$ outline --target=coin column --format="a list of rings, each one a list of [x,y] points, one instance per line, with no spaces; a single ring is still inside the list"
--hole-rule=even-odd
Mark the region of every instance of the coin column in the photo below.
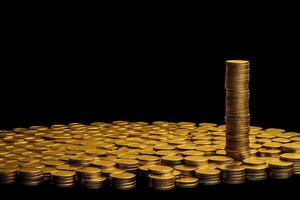
[[[226,152],[227,156],[234,158],[236,160],[242,160],[250,156],[249,147],[249,126],[250,122],[249,105],[249,98],[250,94],[249,89],[249,62],[242,60],[227,60],[226,63],[226,78],[225,82],[226,96],[226,114],[225,118],[226,126]]]

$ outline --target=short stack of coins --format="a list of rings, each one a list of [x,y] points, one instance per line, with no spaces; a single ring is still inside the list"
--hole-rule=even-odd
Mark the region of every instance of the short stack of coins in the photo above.
[[[291,162],[293,163],[293,174],[298,175],[300,175],[300,154],[298,153],[285,153],[280,155],[280,158],[282,161]]]
[[[110,174],[111,184],[111,185],[114,189],[121,190],[127,190],[134,189],[136,186],[136,175],[132,173],[126,172],[122,172],[124,173],[116,173]]]
[[[242,60],[227,60],[226,63],[226,79],[225,83],[226,95],[226,114],[225,118],[226,126],[226,152],[227,156],[234,158],[236,160],[242,160],[250,156],[249,143],[250,120],[249,107],[249,98],[250,94],[249,89],[249,62]]]
[[[241,184],[245,182],[245,167],[240,165],[228,164],[226,164],[219,167],[219,168],[221,171],[222,181],[227,184]]]
[[[190,188],[194,188],[198,187],[199,183],[199,179],[195,177],[191,176],[183,176],[179,178],[178,177],[175,181],[175,184],[177,188],[184,188],[182,189]]]
[[[170,190],[174,188],[175,186],[175,175],[171,172],[173,172],[173,168],[168,166],[152,166],[148,169],[150,173],[148,176],[149,178],[149,187],[155,190]]]
[[[164,156],[162,157],[161,158],[161,163],[162,165],[171,166],[179,165],[183,163],[183,157],[181,156]]]
[[[17,174],[18,169],[13,167],[14,168],[7,166],[6,168],[5,166],[0,168],[0,184],[12,184],[16,182]]]
[[[18,180],[22,185],[29,186],[36,186],[43,182],[43,174],[42,169],[36,168],[26,167],[22,167],[20,168],[19,169],[18,176]]]
[[[282,161],[279,159],[273,159],[268,162],[269,168],[269,175],[271,178],[278,179],[287,179],[291,177],[293,173],[293,164],[292,162],[288,162]]]
[[[195,169],[195,173],[196,177],[198,177],[200,181],[200,184],[205,185],[216,185],[221,183],[221,174],[220,170],[216,169],[206,168],[200,168],[196,170]]]
[[[76,172],[72,171],[66,171],[58,170],[60,171],[55,171],[51,173],[51,183],[55,186],[59,188],[66,188],[73,187],[76,183]]]
[[[136,173],[138,169],[139,165],[139,161],[138,160],[130,159],[118,159],[117,161],[116,159],[117,166],[118,168],[126,170],[127,172]]]
[[[99,168],[91,167],[85,167],[83,168],[79,169],[76,171],[77,177],[77,179],[81,186],[91,189],[98,189],[104,187],[106,177],[101,176],[101,171]]]
[[[245,167],[246,177],[247,180],[252,181],[259,181],[266,180],[268,177],[268,166],[266,163],[266,161],[257,157],[251,157],[243,160],[243,163]]]

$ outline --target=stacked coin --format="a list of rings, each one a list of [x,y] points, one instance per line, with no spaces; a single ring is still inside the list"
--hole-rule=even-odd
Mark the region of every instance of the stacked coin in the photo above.
[[[76,156],[72,156],[69,158],[69,162],[71,165],[80,166],[88,166],[94,161],[94,157],[82,155],[74,155]]]
[[[196,170],[195,169],[195,173],[196,177],[198,177],[200,181],[200,184],[207,185],[213,185],[220,184],[221,182],[221,175],[220,170],[216,169],[206,168],[200,168]]]
[[[282,161],[291,162],[293,163],[293,174],[299,175],[300,173],[300,155],[299,153],[295,154],[297,153],[285,153],[280,155],[280,158]]]
[[[249,87],[249,62],[242,60],[227,60],[226,63],[226,79],[225,83],[226,93],[226,114],[225,118],[226,126],[226,154],[236,160],[242,160],[250,156],[249,145],[249,126],[250,122],[249,105],[249,94],[250,96]]]
[[[149,169],[150,174],[148,175],[149,179],[149,187],[154,189],[157,190],[170,190],[174,188],[175,186],[175,176],[173,173],[173,168],[168,166],[150,166]]]
[[[118,168],[126,170],[127,172],[136,173],[139,166],[139,161],[132,159],[118,159],[117,161],[116,159],[117,166]]]
[[[139,166],[138,169],[138,175],[141,177],[148,177],[149,173],[149,167],[154,166],[156,165],[141,165],[143,166]]]
[[[17,168],[5,167],[1,167],[0,170],[0,184],[10,184],[15,183],[17,175],[17,170],[18,170]]]
[[[240,165],[228,164],[218,167],[221,171],[222,181],[227,184],[241,184],[245,182],[245,167]]]
[[[152,165],[159,164],[160,160],[160,157],[151,155],[140,155],[142,156],[138,156],[137,158],[139,161],[140,165]]]
[[[231,158],[226,156],[215,155],[217,156],[209,156],[208,159],[210,162],[211,163],[215,163],[213,164],[220,165],[229,164],[235,161]]]
[[[114,168],[116,166],[116,162],[107,160],[96,160],[92,162],[92,166],[93,166],[97,167],[101,169],[105,169]]]
[[[121,173],[126,172],[126,170],[117,168],[118,167],[111,167],[109,168],[103,168],[102,170],[102,174],[103,176],[108,178],[111,174],[117,173]]]
[[[136,186],[136,178],[135,174],[126,172],[122,172],[124,173],[116,173],[110,174],[111,184],[113,188],[120,190],[127,190],[134,189]]]
[[[300,143],[298,142],[293,142],[291,143],[287,143],[282,145],[281,148],[283,152],[292,153],[300,153]]]
[[[74,186],[76,182],[76,173],[73,171],[66,171],[58,170],[60,171],[55,171],[51,173],[51,183],[57,187],[60,188],[68,188]]]
[[[177,188],[194,188],[198,186],[199,184],[199,179],[195,177],[189,176],[183,176],[175,180],[175,184]]]
[[[184,162],[186,165],[193,166],[200,166],[207,165],[208,163],[208,158],[203,156],[188,156],[184,157]]]
[[[161,164],[163,165],[172,166],[179,165],[183,163],[183,157],[179,156],[164,156],[162,157],[161,158]]]
[[[269,166],[269,175],[271,178],[278,179],[287,179],[292,176],[293,172],[293,164],[292,162],[288,162],[282,161],[278,159],[271,160],[268,162]]]
[[[104,187],[104,182],[105,184],[106,177],[101,176],[101,171],[99,168],[91,167],[85,167],[80,169],[79,169],[76,171],[77,175],[77,179],[81,185],[82,186],[91,189],[98,189]]]
[[[57,169],[53,167],[45,167],[42,169],[43,175],[43,180],[45,181],[49,181],[51,177],[51,173],[55,171],[57,171]]]
[[[42,169],[37,168],[25,167],[21,167],[20,169],[19,167],[18,179],[21,184],[27,186],[35,186],[40,184],[43,180],[43,174]]]
[[[255,157],[251,157],[243,160],[243,161],[245,168],[246,175],[246,179],[252,181],[259,181],[266,180],[268,176],[268,165],[267,165],[265,160]]]
[[[194,175],[194,171],[196,170],[198,166],[184,165],[177,165],[173,167],[175,168],[174,169],[181,172],[181,175],[188,176],[192,176]]]

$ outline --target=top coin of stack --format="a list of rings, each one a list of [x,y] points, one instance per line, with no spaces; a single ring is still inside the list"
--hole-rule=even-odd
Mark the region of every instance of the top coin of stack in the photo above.
[[[250,156],[249,145],[249,126],[250,122],[249,105],[249,98],[250,94],[249,89],[249,62],[242,60],[227,60],[226,63],[226,79],[225,83],[226,95],[226,114],[225,118],[226,126],[226,152],[227,156],[234,158],[236,160],[242,160]]]

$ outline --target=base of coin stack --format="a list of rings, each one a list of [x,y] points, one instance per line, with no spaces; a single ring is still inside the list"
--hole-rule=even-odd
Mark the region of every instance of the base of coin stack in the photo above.
[[[254,182],[263,181],[267,179],[287,179],[300,173],[300,133],[287,131],[277,128],[264,128],[250,125],[249,138],[249,149],[252,153],[250,157],[239,161],[228,156],[226,152],[226,126],[212,123],[172,122],[157,121],[152,123],[139,122],[115,121],[111,123],[97,122],[89,125],[77,123],[72,123],[68,125],[38,126],[2,131],[0,137],[2,148],[0,152],[0,184],[12,184],[17,183],[27,186],[37,186],[44,182],[48,182],[59,188],[70,188],[77,185],[81,188],[100,189],[106,186],[119,190],[126,190],[133,189],[140,184],[146,185],[155,190],[171,190],[175,188],[182,189],[221,184],[242,184],[249,181]],[[30,141],[29,147],[26,141]]]

